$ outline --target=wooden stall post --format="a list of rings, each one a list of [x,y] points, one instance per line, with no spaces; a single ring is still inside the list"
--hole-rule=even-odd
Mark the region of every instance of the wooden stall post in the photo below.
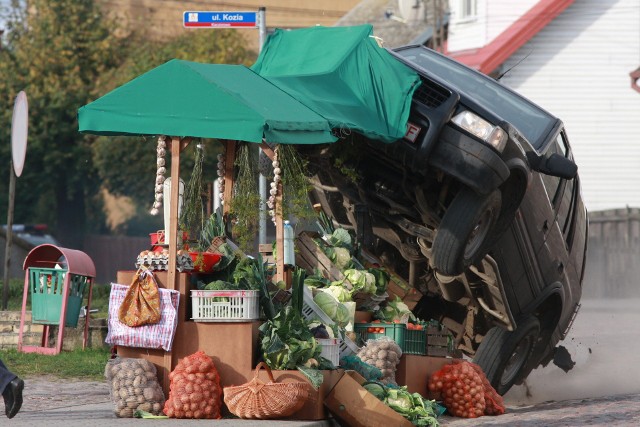
[[[228,140],[224,142],[225,148],[225,166],[223,208],[223,215],[226,221],[230,210],[230,205],[234,182],[234,169],[236,146],[236,142],[232,140]]]
[[[169,230],[168,234],[172,237],[169,242],[169,256],[167,288],[173,290],[177,290],[177,257],[178,215],[179,197],[180,153],[191,141],[190,136],[182,139],[176,136],[172,136],[170,141],[171,157],[171,206],[170,211]],[[169,384],[169,375],[172,369],[173,357],[172,352],[165,352],[164,359],[164,384]]]

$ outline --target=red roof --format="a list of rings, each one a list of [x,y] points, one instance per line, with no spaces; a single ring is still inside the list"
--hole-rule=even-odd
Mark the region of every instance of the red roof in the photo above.
[[[575,1],[573,0],[541,0],[489,44],[479,49],[467,50],[447,54],[451,57],[486,74],[491,73],[517,50],[521,47],[563,11]]]

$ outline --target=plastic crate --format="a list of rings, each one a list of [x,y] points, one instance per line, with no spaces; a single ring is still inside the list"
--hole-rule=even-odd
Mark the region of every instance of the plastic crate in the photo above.
[[[252,290],[191,290],[192,314],[192,320],[202,322],[244,322],[259,319],[259,292]]]
[[[322,339],[316,338],[316,340],[322,347],[321,353],[320,355],[325,358],[332,362],[336,366],[338,366],[340,357],[340,343],[342,340],[336,338]]]
[[[60,317],[62,308],[64,280],[67,273],[66,269],[28,267],[32,313],[32,323],[37,324],[56,325],[60,324]],[[70,274],[69,289],[67,301],[65,320],[65,327],[76,327],[78,322],[83,299],[84,292],[88,284],[88,277],[74,274]]]
[[[327,325],[333,325],[334,323],[314,301],[311,291],[308,287],[304,286],[302,314],[305,320],[309,321],[313,320],[317,320]],[[358,352],[359,348],[352,340],[345,336],[343,340],[339,340],[339,357],[341,358]]]
[[[368,339],[376,339],[385,336],[389,337],[395,341],[400,347],[404,354],[405,351],[405,338],[406,328],[405,324],[399,323],[360,323],[355,325],[355,331],[364,344]],[[384,333],[377,333],[369,332],[369,328],[384,328]]]

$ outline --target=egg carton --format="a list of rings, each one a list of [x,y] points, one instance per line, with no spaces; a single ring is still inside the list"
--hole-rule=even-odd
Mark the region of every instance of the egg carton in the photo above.
[[[168,253],[146,252],[148,253],[138,255],[135,266],[138,268],[144,266],[154,271],[168,271],[169,263],[169,258]],[[176,269],[180,272],[194,270],[194,265],[193,261],[188,253],[184,254],[178,254],[176,260]]]

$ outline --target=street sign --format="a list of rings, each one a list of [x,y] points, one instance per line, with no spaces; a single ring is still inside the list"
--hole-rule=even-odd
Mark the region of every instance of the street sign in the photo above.
[[[185,11],[183,14],[183,27],[189,28],[257,28],[257,12],[239,12],[217,11]]]
[[[27,146],[28,122],[28,103],[26,94],[24,91],[20,91],[15,100],[12,120],[11,137],[12,157],[14,170],[17,177],[20,177],[24,166]]]

